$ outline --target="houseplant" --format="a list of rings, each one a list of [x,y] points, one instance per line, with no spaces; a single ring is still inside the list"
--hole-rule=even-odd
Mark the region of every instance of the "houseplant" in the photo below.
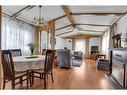
[[[37,45],[33,43],[30,43],[26,45],[29,47],[30,51],[30,56],[33,56],[34,55],[34,51]]]

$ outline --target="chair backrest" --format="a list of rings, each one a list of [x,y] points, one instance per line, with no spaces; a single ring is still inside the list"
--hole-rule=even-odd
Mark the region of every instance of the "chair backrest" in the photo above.
[[[22,56],[21,49],[12,49],[10,50],[13,57],[20,56]]]
[[[47,50],[46,53],[45,63],[44,68],[44,72],[48,72],[52,70],[53,66],[53,63],[55,55],[55,50]]]
[[[2,60],[3,74],[5,79],[12,79],[13,78],[15,73],[14,72],[14,66],[11,53],[10,50],[4,50],[0,51],[2,52]]]
[[[76,51],[75,50],[74,55],[82,55],[84,53],[81,51]]]
[[[46,53],[47,49],[42,49],[42,55],[46,55]]]

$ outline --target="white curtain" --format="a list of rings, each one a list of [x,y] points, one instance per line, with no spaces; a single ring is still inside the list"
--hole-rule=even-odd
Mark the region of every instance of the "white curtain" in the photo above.
[[[51,48],[50,41],[51,34],[45,31],[42,31],[41,34],[41,49],[50,49]]]
[[[47,47],[47,37],[48,33],[46,31],[42,31],[41,34],[41,49],[46,49]]]
[[[102,40],[102,53],[106,54],[108,57],[108,53],[109,43],[110,31],[108,31],[104,33]]]
[[[1,41],[2,45],[2,49],[21,49],[23,54],[24,55],[28,55],[29,53],[29,49],[27,45],[29,43],[34,41],[34,27],[30,26],[30,25],[25,23],[21,21],[16,20],[12,20],[9,16],[3,15],[2,22],[3,20],[2,25],[2,41],[1,39],[2,43]]]

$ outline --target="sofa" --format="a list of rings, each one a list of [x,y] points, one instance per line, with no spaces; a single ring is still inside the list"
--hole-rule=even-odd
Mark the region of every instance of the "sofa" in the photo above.
[[[110,64],[109,60],[98,58],[96,62],[97,69],[100,70],[110,70]]]
[[[74,51],[73,55],[72,55],[74,58],[74,60],[82,60],[83,56],[83,52],[81,51]]]
[[[70,68],[72,63],[72,57],[70,51],[71,50],[63,49],[60,49],[56,50],[57,61],[60,68]]]

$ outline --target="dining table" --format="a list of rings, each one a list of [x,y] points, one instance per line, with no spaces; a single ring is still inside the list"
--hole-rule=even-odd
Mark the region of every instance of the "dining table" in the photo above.
[[[21,56],[13,57],[14,67],[14,68],[16,72],[29,70],[36,69],[44,69],[45,57],[45,55],[35,55],[33,56]]]

